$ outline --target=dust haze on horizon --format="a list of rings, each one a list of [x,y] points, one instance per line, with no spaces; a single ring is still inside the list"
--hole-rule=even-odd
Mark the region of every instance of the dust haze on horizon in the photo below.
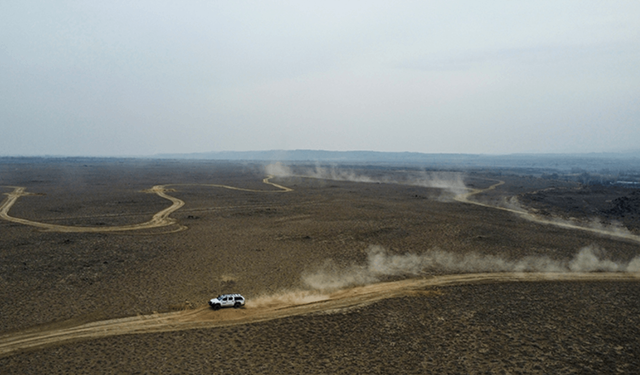
[[[572,0],[525,2],[496,1],[404,2],[397,3],[377,1],[254,2],[191,1],[83,2],[30,0],[0,3],[0,156],[147,156],[156,154],[299,149],[342,151],[360,150],[490,154],[611,152],[638,149],[640,136],[640,1]]]

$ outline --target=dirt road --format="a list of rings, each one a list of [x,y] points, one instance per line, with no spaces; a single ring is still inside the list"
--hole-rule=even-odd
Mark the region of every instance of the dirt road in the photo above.
[[[10,186],[15,189],[11,193],[6,193],[7,197],[0,206],[0,218],[8,221],[40,228],[47,231],[68,232],[113,232],[132,231],[173,226],[170,232],[184,231],[187,227],[180,224],[169,216],[183,206],[185,202],[166,193],[174,191],[171,187],[184,186],[202,186],[260,193],[289,192],[293,189],[269,181],[274,176],[267,176],[262,182],[275,187],[279,190],[259,190],[240,188],[226,185],[214,184],[175,184],[157,185],[145,191],[159,196],[172,202],[172,205],[158,212],[147,222],[131,225],[107,227],[102,226],[98,227],[68,226],[39,222],[9,216],[9,210],[20,197],[34,195],[27,192],[25,187]],[[533,215],[525,210],[493,205],[469,199],[473,196],[492,190],[506,182],[496,180],[496,183],[485,189],[474,189],[454,197],[456,201],[514,213],[528,220],[542,224],[551,225],[568,229],[586,231],[602,235],[636,242],[640,244],[640,237],[627,231],[604,228],[592,227],[557,219],[549,220]]]
[[[8,214],[11,208],[20,197],[35,195],[27,192],[25,187],[9,186],[14,189],[11,193],[6,193],[7,197],[0,206],[0,218],[9,221],[39,228],[49,231],[64,232],[70,233],[89,232],[95,233],[131,231],[162,227],[175,226],[170,232],[176,232],[188,228],[178,223],[175,219],[169,217],[172,213],[184,206],[185,202],[177,198],[168,195],[167,192],[175,191],[170,186],[194,186],[193,184],[169,184],[165,185],[156,185],[144,192],[153,193],[172,202],[172,205],[160,211],[154,215],[151,220],[143,223],[123,226],[102,227],[93,227],[71,226],[53,224],[33,221],[25,219],[13,217]],[[197,184],[196,186],[204,186],[259,193],[290,192],[292,189],[276,184],[270,181],[273,176],[268,176],[263,179],[263,183],[274,186],[280,190],[259,190],[240,188],[231,186],[215,184]]]
[[[370,303],[388,298],[435,293],[434,287],[486,283],[553,281],[640,281],[640,273],[604,273],[493,273],[449,275],[374,284],[326,293],[301,291],[250,300],[246,308],[237,310],[231,309],[215,312],[206,307],[176,312],[136,316],[77,325],[58,323],[0,336],[0,357],[9,356],[20,351],[36,349],[68,343],[119,335],[186,330],[200,328],[209,328],[252,323],[314,313],[325,313]],[[172,188],[187,185],[171,184],[154,186],[148,191],[172,202],[170,206],[158,212],[147,222],[133,225],[112,227],[76,227],[42,223],[9,216],[9,210],[19,198],[28,195],[24,187],[14,187],[0,206],[0,218],[10,221],[51,231],[70,232],[115,232],[174,226],[179,230],[185,229],[169,216],[184,205],[184,201],[170,195]],[[473,196],[502,185],[502,180],[484,190],[472,190],[456,197],[457,201],[510,212],[529,218],[527,212],[504,207],[494,206],[471,200]],[[554,225],[569,229],[585,230],[604,235],[640,242],[639,236],[617,235],[608,231],[534,218],[537,223]],[[255,190],[215,184],[197,185],[261,193],[290,192],[289,188],[270,182],[270,176],[262,181],[278,190]]]
[[[582,225],[581,224],[559,219],[547,219],[536,216],[523,209],[505,207],[493,205],[474,200],[468,199],[473,196],[493,189],[505,183],[504,181],[498,181],[497,183],[485,189],[477,189],[471,190],[463,194],[458,195],[454,198],[457,202],[472,204],[480,206],[510,212],[516,214],[530,221],[542,224],[555,226],[567,229],[585,231],[618,239],[629,240],[640,244],[640,236],[632,234],[626,230],[622,230],[615,228],[593,227]]]
[[[327,293],[300,291],[260,298],[249,302],[245,308],[214,311],[207,307],[168,313],[147,315],[101,321],[80,325],[57,328],[40,327],[8,335],[0,336],[0,358],[19,351],[41,348],[117,335],[175,331],[202,328],[209,328],[252,323],[314,313],[329,313],[333,311],[370,303],[387,298],[435,293],[434,287],[486,283],[553,281],[640,281],[640,274],[634,273],[481,273],[479,274],[460,274],[373,284]]]

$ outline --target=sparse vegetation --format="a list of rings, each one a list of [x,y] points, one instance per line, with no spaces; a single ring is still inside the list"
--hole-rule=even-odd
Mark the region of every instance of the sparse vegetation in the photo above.
[[[583,247],[594,245],[603,250],[603,259],[626,263],[639,254],[636,243],[534,223],[508,212],[442,199],[440,188],[384,183],[362,183],[290,177],[273,180],[294,190],[283,195],[214,188],[206,184],[221,184],[259,190],[264,188],[263,164],[193,161],[111,160],[62,160],[0,164],[1,193],[9,193],[13,186],[25,186],[39,196],[22,197],[10,211],[13,216],[66,225],[124,225],[143,222],[171,203],[143,190],[159,184],[185,183],[170,193],[186,203],[171,216],[189,229],[172,234],[152,229],[127,233],[64,233],[40,230],[13,222],[0,221],[0,336],[143,314],[200,310],[213,295],[240,291],[250,302],[261,296],[306,288],[301,274],[328,263],[345,268],[365,264],[370,245],[384,246],[389,257],[426,253],[436,248],[458,256],[472,253],[515,260],[537,255],[567,263]],[[640,368],[637,340],[640,310],[638,281],[549,281],[541,282],[429,287],[404,295],[352,307],[246,325],[103,338],[90,341],[66,343],[0,358],[2,373],[51,372],[211,372],[228,370],[220,359],[233,361],[233,370],[249,373],[468,372],[637,372]],[[595,217],[620,222],[638,232],[635,190],[602,186],[586,188],[578,183],[505,170],[472,170],[464,173],[464,183],[477,189],[488,188],[499,178],[506,183],[475,198],[492,202],[517,195],[523,205],[560,217]],[[406,168],[380,166],[359,171],[378,177],[401,175]],[[393,274],[378,276],[379,281],[399,280],[407,276]],[[216,340],[231,335],[233,340]]]

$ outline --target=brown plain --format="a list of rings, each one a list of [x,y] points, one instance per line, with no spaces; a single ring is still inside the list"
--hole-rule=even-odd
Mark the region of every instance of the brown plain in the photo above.
[[[457,254],[478,253],[512,259],[541,255],[560,260],[570,260],[582,247],[596,245],[606,250],[608,259],[625,262],[638,255],[638,242],[533,222],[507,211],[442,198],[442,190],[405,185],[348,182],[292,177],[267,180],[263,165],[247,163],[61,159],[36,162],[1,162],[0,188],[5,204],[18,186],[26,189],[7,211],[11,217],[48,225],[39,227],[4,219],[0,223],[0,332],[0,367],[2,373],[326,373],[638,373],[640,369],[640,289],[636,276],[627,274],[546,275],[526,274],[447,275],[434,270],[417,278],[387,277],[379,283],[330,292],[309,291],[300,276],[330,261],[342,267],[365,264],[369,245],[382,245],[390,254],[421,253],[436,247]],[[621,221],[634,232],[639,224],[633,213],[619,216],[608,204],[623,196],[633,197],[633,191],[617,188],[598,193],[607,197],[576,206],[575,199],[585,192],[579,185],[529,177],[497,176],[490,172],[473,172],[464,177],[468,186],[482,191],[500,180],[505,184],[470,198],[489,202],[512,196],[551,217],[586,219],[595,215]],[[213,312],[205,303],[217,293],[240,292],[249,300],[245,309]],[[174,222],[119,232],[108,229],[143,224],[174,204],[148,189],[164,185],[163,192],[185,203],[165,216]],[[388,176],[403,173],[402,169],[357,167],[359,174]],[[81,232],[55,230],[54,226],[106,229]],[[300,293],[315,296],[305,300]]]

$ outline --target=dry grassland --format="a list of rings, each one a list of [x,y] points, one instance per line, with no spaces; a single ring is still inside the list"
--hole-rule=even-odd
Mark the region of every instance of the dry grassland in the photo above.
[[[461,273],[502,271],[495,262],[510,265],[532,257],[570,268],[582,248],[590,248],[599,261],[630,268],[640,246],[636,241],[538,223],[507,211],[455,201],[440,188],[390,183],[358,182],[296,177],[274,177],[270,181],[293,190],[288,192],[263,182],[267,172],[261,164],[243,163],[81,159],[0,162],[0,193],[9,194],[18,186],[35,195],[20,196],[7,213],[12,217],[58,225],[102,228],[142,224],[173,203],[148,190],[156,185],[169,185],[165,193],[186,203],[170,215],[175,224],[132,231],[83,233],[53,231],[0,219],[0,346],[28,334],[38,338],[68,329],[120,318],[163,319],[173,312],[197,314],[197,322],[221,319],[229,324],[128,333],[103,334],[11,350],[0,356],[2,374],[25,373],[320,373],[640,373],[640,283],[635,278],[592,280],[477,280],[362,293],[357,297],[347,295],[334,306],[320,301],[332,292],[312,289],[321,285],[333,285],[348,294],[356,284],[383,285]],[[517,195],[521,204],[545,216],[580,222],[595,216],[619,221],[636,232],[638,222],[633,215],[633,190],[598,191],[598,198],[576,206],[581,187],[555,181],[478,172],[462,176],[468,188],[485,189],[502,179],[504,184],[472,198],[493,204]],[[243,314],[250,314],[278,294],[283,307],[312,306],[270,318],[232,322]],[[205,308],[209,298],[225,292],[241,292],[248,300],[246,309],[214,311]],[[438,253],[459,263],[472,258],[495,266],[449,268],[427,265]],[[377,179],[401,176],[408,171],[391,168],[357,167],[351,172]],[[234,190],[212,184],[255,190]]]

